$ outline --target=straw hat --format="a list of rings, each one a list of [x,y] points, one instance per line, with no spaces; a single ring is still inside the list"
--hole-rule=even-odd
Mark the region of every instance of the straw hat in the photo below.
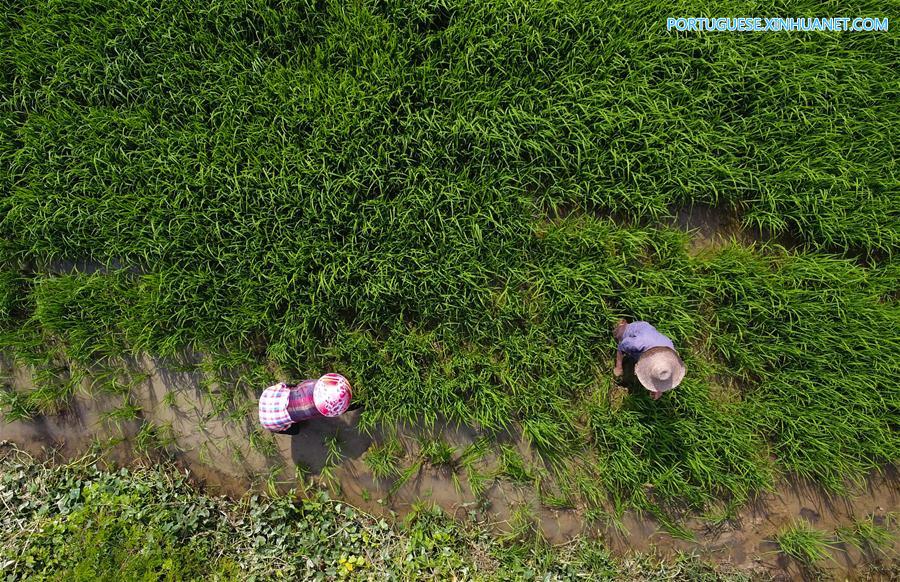
[[[655,347],[643,353],[638,360],[635,366],[635,374],[642,385],[649,390],[657,392],[664,392],[679,386],[685,375],[686,369],[682,360],[675,351],[667,347]]]
[[[333,373],[328,373],[323,376],[316,382],[313,393],[313,400],[318,411],[323,415],[327,417],[333,417],[338,416],[346,412],[350,404],[350,400],[352,395],[351,387],[346,378],[339,374]]]

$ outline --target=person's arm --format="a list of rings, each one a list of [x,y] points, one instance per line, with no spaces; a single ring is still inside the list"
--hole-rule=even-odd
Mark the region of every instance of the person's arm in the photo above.
[[[614,375],[618,377],[623,375],[623,353],[621,349],[624,335],[628,325],[625,319],[619,319],[613,331],[613,337],[617,344],[616,361],[614,371]]]
[[[293,436],[298,434],[301,427],[300,424],[296,422],[284,430],[275,432],[275,434],[280,434],[291,435]]]
[[[650,391],[651,393],[651,397],[654,401],[658,400],[661,396],[663,392],[657,391]]]

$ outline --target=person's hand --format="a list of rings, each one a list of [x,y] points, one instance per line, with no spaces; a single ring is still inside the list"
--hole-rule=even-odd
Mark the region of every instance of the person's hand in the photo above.
[[[617,377],[621,377],[623,374],[623,369],[621,365],[616,365],[614,368],[614,375]]]

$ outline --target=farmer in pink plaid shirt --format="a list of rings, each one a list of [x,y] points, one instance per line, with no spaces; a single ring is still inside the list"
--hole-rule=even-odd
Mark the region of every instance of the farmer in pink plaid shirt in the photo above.
[[[296,434],[299,429],[299,422],[316,417],[336,417],[349,409],[352,392],[349,382],[341,374],[329,373],[316,380],[308,379],[296,385],[289,385],[283,382],[269,387],[259,397],[259,418],[263,427],[273,432],[285,434]]]

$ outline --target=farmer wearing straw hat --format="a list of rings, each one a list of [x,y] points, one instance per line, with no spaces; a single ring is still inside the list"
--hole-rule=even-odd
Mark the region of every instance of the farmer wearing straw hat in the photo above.
[[[297,385],[289,385],[283,382],[269,387],[259,397],[259,419],[263,427],[273,432],[284,434],[298,434],[299,422],[317,417],[337,417],[348,410],[352,394],[349,382],[341,374],[329,373],[316,380],[310,378]]]
[[[644,321],[628,323],[624,320],[619,320],[614,331],[614,337],[618,343],[614,373],[618,377],[623,375],[623,358],[627,357],[634,362],[634,373],[643,387],[650,391],[653,400],[658,400],[663,393],[678,386],[684,378],[687,369],[675,350],[673,342],[666,336],[657,331],[652,325]]]

